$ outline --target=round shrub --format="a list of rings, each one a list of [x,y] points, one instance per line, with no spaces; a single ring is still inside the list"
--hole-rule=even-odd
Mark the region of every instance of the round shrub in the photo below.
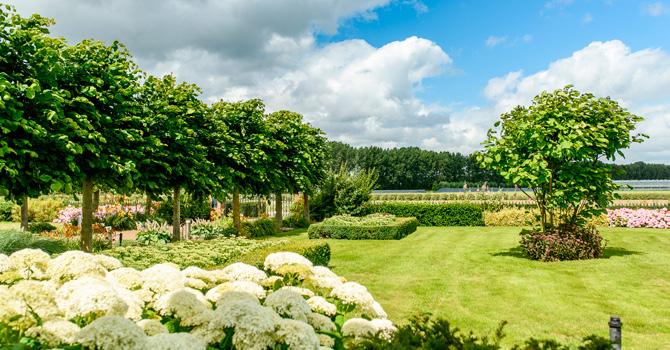
[[[546,232],[539,232],[531,230],[522,230],[520,243],[526,253],[531,259],[545,261],[577,260],[598,258],[602,255],[605,245],[603,238],[596,229],[592,226],[581,227],[577,226],[564,226],[546,230]]]

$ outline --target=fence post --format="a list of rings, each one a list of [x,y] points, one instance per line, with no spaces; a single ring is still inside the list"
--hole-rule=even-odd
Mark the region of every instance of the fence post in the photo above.
[[[188,240],[190,239],[190,231],[192,220],[190,219],[186,219],[185,224],[185,239]]]
[[[612,344],[612,350],[621,350],[622,336],[621,327],[622,329],[622,322],[618,316],[611,316],[609,322],[609,328],[610,340]]]

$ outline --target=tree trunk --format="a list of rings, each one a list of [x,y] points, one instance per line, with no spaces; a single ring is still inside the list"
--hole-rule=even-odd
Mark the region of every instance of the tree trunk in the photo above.
[[[99,206],[100,198],[100,190],[96,189],[94,193],[93,192],[92,205],[92,211],[93,213],[97,212]]]
[[[151,215],[152,200],[150,196],[147,193],[146,197],[145,208],[145,216],[147,216],[147,217]]]
[[[278,228],[282,228],[282,219],[283,221],[282,214],[283,216],[282,209],[283,211],[282,204],[283,206],[282,199],[282,193],[278,191],[275,195],[275,222]]]
[[[233,210],[233,221],[235,229],[236,229],[239,233],[241,229],[240,208],[240,194],[238,189],[235,189],[233,195],[233,204],[232,202]]]
[[[82,209],[81,234],[80,249],[86,252],[92,252],[92,234],[93,212],[92,213],[93,205],[93,181],[88,177],[83,180],[82,195]]]
[[[306,222],[311,222],[310,218],[309,201],[308,194],[305,192],[303,192],[304,212],[304,218],[308,221]]]
[[[28,227],[28,202],[29,200],[27,196],[22,197],[21,206],[21,228],[23,231],[27,231]]]
[[[173,198],[173,215],[172,222],[173,226],[172,241],[175,242],[180,240],[181,236],[180,210],[180,187],[176,186],[174,189]]]

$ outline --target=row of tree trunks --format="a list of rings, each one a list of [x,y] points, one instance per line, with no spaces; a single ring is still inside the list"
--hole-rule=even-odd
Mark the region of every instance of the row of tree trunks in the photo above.
[[[85,178],[83,182],[82,191],[82,209],[81,234],[80,249],[86,252],[92,252],[92,239],[93,207],[93,181],[89,178]]]
[[[178,186],[174,188],[173,197],[173,226],[172,241],[179,241],[181,237],[180,211],[180,187]]]
[[[21,228],[22,230],[27,231],[28,227],[28,202],[29,200],[27,196],[24,196],[21,201]]]

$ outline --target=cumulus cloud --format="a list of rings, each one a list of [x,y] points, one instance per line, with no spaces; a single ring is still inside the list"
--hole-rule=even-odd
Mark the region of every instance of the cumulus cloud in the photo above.
[[[484,91],[486,96],[494,103],[492,110],[496,115],[517,105],[528,105],[533,97],[539,92],[545,90],[553,90],[572,83],[580,91],[588,91],[600,96],[609,96],[618,101],[629,110],[646,118],[639,126],[639,130],[649,135],[650,139],[641,145],[634,145],[628,155],[628,160],[647,160],[667,163],[670,155],[670,99],[667,93],[670,89],[670,54],[660,49],[648,49],[633,51],[621,41],[615,40],[606,42],[595,42],[565,58],[552,62],[547,69],[530,75],[524,75],[522,71],[516,71],[490,80]]]
[[[363,40],[348,40],[322,45],[316,44],[316,34],[335,34],[342,22],[352,18],[374,21],[376,9],[388,5],[392,0],[325,0],[321,1],[201,0],[138,1],[130,0],[103,1],[99,0],[44,0],[15,3],[22,13],[38,12],[56,19],[55,33],[74,41],[88,36],[108,41],[118,39],[125,43],[135,55],[142,68],[155,75],[174,73],[179,79],[196,83],[204,89],[204,99],[210,102],[220,99],[233,100],[260,97],[267,103],[269,110],[290,109],[303,113],[310,122],[326,131],[329,137],[356,145],[399,146],[424,143],[430,147],[446,147],[434,140],[442,139],[441,130],[450,128],[447,108],[422,102],[415,94],[424,79],[440,74],[449,68],[452,60],[439,46],[428,40],[416,37],[403,38],[375,48]],[[406,0],[398,3],[411,7],[420,14],[429,10],[422,1]]]

